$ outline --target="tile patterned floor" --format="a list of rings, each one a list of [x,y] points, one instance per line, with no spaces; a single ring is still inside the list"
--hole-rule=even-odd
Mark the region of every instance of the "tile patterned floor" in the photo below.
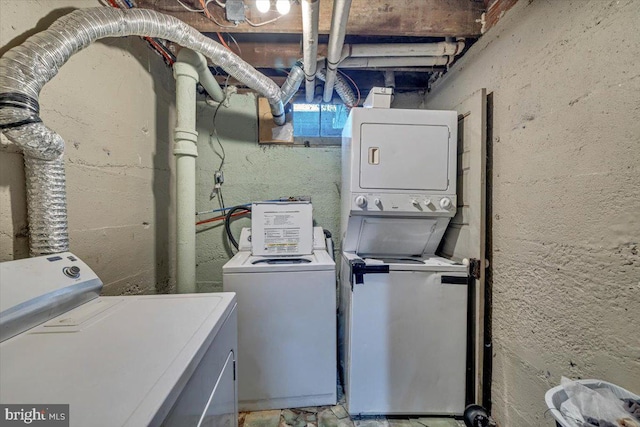
[[[354,419],[350,418],[342,404],[334,406],[329,406],[250,412],[239,413],[239,427],[464,427],[464,422],[451,418],[431,418],[427,417],[411,418],[362,417]]]

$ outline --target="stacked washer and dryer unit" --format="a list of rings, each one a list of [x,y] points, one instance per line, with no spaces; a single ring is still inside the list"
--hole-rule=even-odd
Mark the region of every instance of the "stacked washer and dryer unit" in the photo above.
[[[450,220],[456,213],[456,179],[457,113],[453,111],[408,110],[381,108],[353,108],[343,132],[341,229],[342,235],[339,318],[339,353],[349,414],[439,414],[462,415],[465,405],[467,297],[467,267],[435,255]]]

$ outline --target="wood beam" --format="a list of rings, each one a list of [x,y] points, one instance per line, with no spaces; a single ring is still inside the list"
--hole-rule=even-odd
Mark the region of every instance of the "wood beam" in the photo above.
[[[232,51],[237,54],[245,61],[252,65],[255,68],[273,68],[278,69],[282,68],[287,69],[291,68],[302,56],[302,49],[300,43],[278,43],[256,42],[244,42],[240,41],[236,47],[235,43],[227,41]],[[318,57],[326,57],[327,48],[327,44],[320,44],[318,48]],[[176,43],[169,42],[169,47],[172,52],[178,52],[180,48]],[[214,41],[219,41],[214,38]]]
[[[467,0],[353,0],[347,27],[347,35],[379,36],[451,37],[478,37],[481,33],[480,15],[485,11],[483,1]],[[281,17],[275,22],[257,27],[252,26],[245,22],[235,27],[225,27],[231,24],[224,19],[224,10],[212,1],[209,6],[209,11],[224,28],[218,25],[202,14],[187,11],[175,0],[137,0],[138,7],[151,9],[174,16],[178,18],[202,32],[261,33],[287,33],[302,34],[301,6],[294,3],[289,14]],[[319,34],[329,34],[333,2],[328,0],[320,0]],[[247,18],[253,23],[260,23],[278,16],[277,12],[272,11],[265,15],[260,14],[255,7],[255,0],[245,0]],[[181,0],[184,3],[199,9],[199,2],[195,0]]]

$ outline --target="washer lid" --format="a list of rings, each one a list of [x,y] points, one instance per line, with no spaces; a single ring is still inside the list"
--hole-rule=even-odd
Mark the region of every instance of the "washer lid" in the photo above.
[[[252,256],[249,251],[240,251],[230,260],[223,267],[223,273],[253,273],[276,272],[309,271],[320,271],[335,270],[335,263],[326,250],[316,250],[310,255],[290,257],[282,257]]]

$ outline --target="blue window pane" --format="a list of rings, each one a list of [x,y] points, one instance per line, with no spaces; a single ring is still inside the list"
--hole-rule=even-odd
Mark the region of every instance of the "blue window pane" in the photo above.
[[[320,106],[317,104],[293,104],[293,115],[294,137],[320,137]]]
[[[345,105],[325,104],[321,106],[320,119],[320,135],[324,137],[341,137],[343,128],[346,122],[348,115],[348,111]]]

